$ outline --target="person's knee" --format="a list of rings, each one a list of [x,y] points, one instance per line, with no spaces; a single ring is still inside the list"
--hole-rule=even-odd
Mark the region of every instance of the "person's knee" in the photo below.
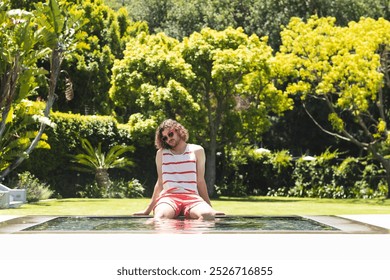
[[[156,219],[169,219],[174,218],[174,213],[168,212],[155,212],[154,217]]]
[[[173,208],[168,204],[159,204],[154,210],[154,218],[157,219],[169,219],[174,218],[175,214],[175,212]]]
[[[215,215],[214,212],[202,212],[204,213],[200,213],[198,219],[201,220],[210,220],[215,219]]]

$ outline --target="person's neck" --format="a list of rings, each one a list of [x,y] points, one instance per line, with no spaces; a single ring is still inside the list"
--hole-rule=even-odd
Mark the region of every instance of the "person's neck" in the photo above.
[[[179,155],[184,153],[186,149],[187,145],[187,143],[183,141],[179,141],[181,142],[175,147],[170,149],[173,154],[177,154]]]

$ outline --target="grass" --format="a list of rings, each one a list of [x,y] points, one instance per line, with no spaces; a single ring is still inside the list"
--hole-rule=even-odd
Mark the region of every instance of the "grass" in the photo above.
[[[340,200],[330,199],[302,198],[268,197],[256,197],[234,198],[223,197],[212,202],[214,208],[229,215],[335,215],[358,214],[390,214],[390,200],[383,200],[375,199],[371,200],[351,199]],[[0,215],[108,215],[129,215],[146,207],[150,200],[148,197],[141,199],[56,199],[43,201],[32,204],[26,204],[16,209],[0,209]]]

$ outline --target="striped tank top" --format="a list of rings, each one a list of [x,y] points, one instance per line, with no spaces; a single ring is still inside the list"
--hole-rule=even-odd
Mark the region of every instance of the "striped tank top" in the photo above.
[[[168,191],[175,193],[198,193],[197,185],[196,158],[192,144],[188,144],[183,154],[178,155],[173,153],[168,149],[164,149],[162,152],[162,176],[163,186],[164,190]]]

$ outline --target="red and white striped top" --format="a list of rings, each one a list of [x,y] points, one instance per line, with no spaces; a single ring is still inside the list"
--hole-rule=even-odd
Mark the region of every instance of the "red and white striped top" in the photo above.
[[[178,155],[173,153],[168,149],[164,149],[162,152],[162,176],[163,186],[164,190],[170,190],[170,192],[179,193],[198,193],[197,186],[196,158],[193,147],[193,144],[188,144],[183,154]]]

